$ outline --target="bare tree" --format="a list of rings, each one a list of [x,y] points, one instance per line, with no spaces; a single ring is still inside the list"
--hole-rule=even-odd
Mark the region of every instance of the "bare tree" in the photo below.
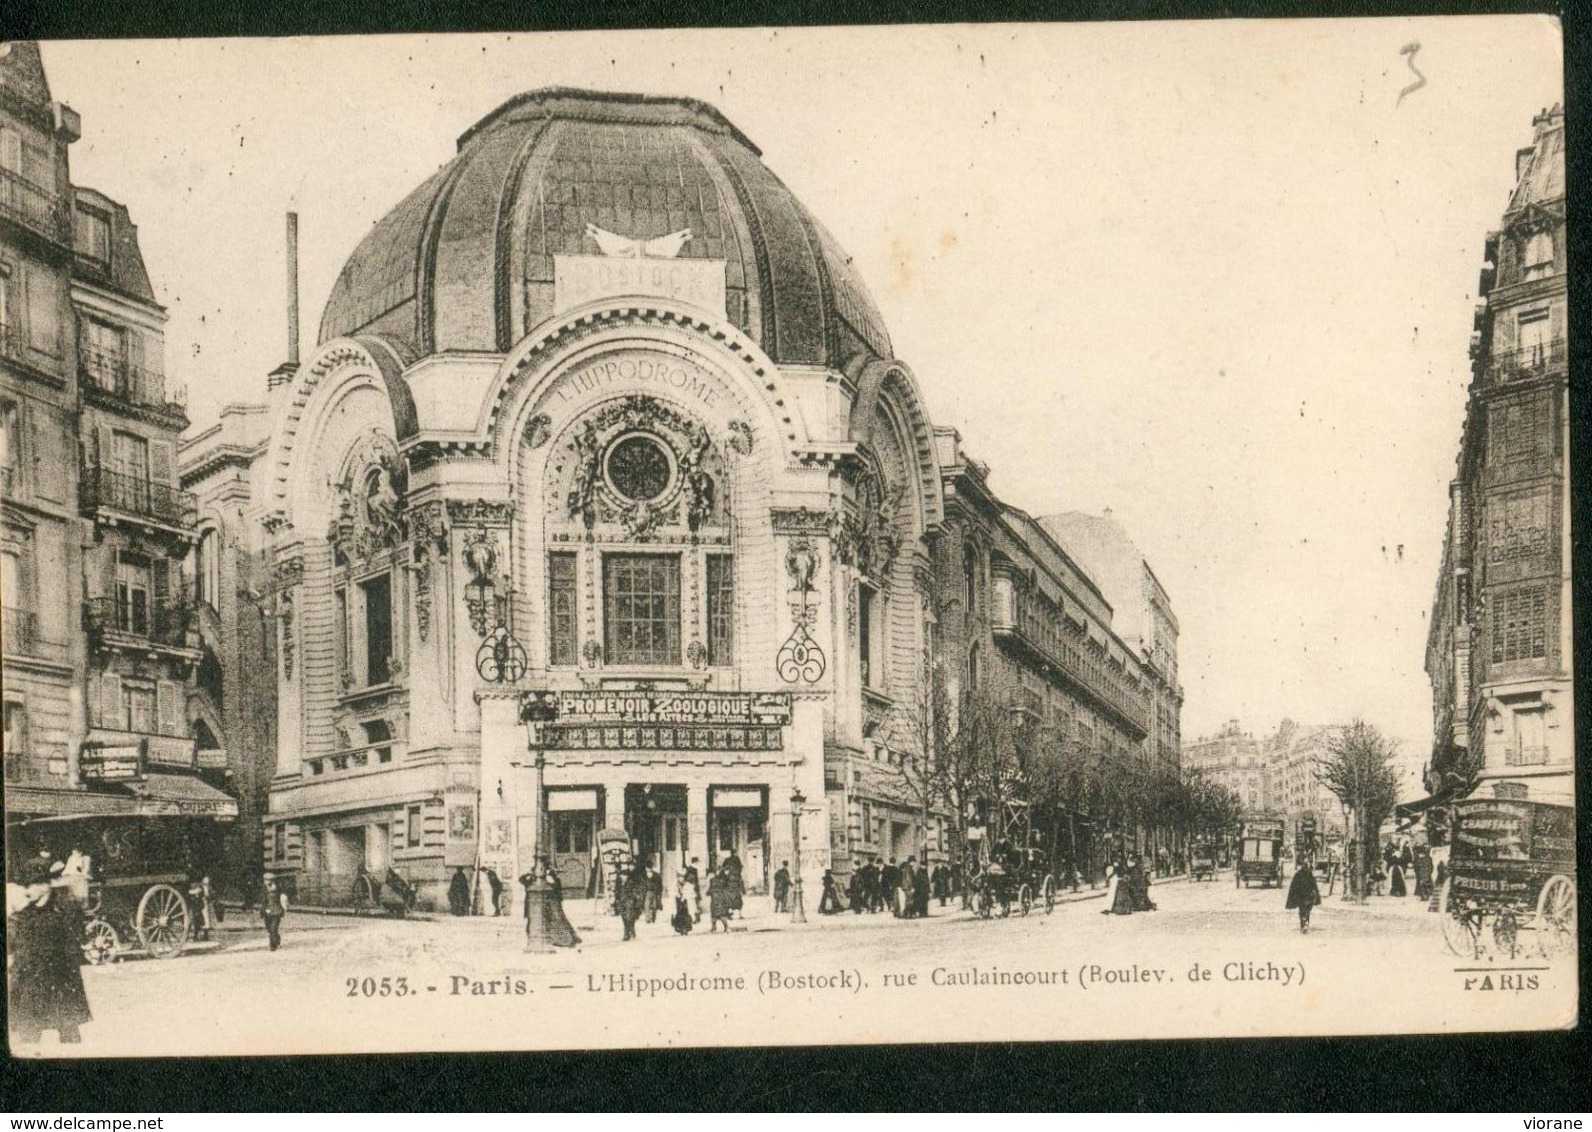
[[[1317,763],[1317,780],[1340,800],[1352,820],[1352,829],[1349,840],[1347,897],[1359,901],[1365,900],[1367,878],[1376,860],[1380,827],[1393,810],[1397,800],[1397,775],[1392,766],[1397,744],[1383,736],[1377,728],[1361,719],[1355,719],[1327,741],[1327,756]]]

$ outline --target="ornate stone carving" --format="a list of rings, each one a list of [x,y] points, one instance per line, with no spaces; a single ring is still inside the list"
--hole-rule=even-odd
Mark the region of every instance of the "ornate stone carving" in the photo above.
[[[603,649],[600,643],[592,638],[587,638],[582,647],[582,658],[588,668],[594,668],[601,664],[603,657]]]
[[[527,421],[523,431],[524,442],[533,450],[539,448],[546,443],[550,435],[551,427],[551,417],[546,413],[538,413]]]
[[[449,526],[507,527],[512,517],[513,507],[509,503],[478,499],[474,500],[449,500],[446,505]]]
[[[303,579],[304,573],[304,561],[299,556],[278,561],[274,567],[273,574],[275,587],[279,591],[298,585]]]
[[[754,439],[751,427],[743,420],[732,420],[728,426],[729,434],[727,443],[729,449],[737,455],[743,457],[749,456],[753,451]]]
[[[293,588],[279,590],[278,599],[278,617],[282,633],[281,652],[284,676],[288,680],[292,680],[295,660],[295,601]]]
[[[901,545],[898,523],[905,496],[905,484],[887,485],[874,467],[868,463],[857,476],[854,508],[849,508],[839,517],[833,534],[837,557],[846,564],[856,566],[862,573],[883,583],[887,580]]]
[[[682,523],[694,532],[713,521],[720,504],[713,441],[705,427],[668,404],[648,395],[632,394],[600,409],[578,426],[567,448],[573,468],[564,502],[565,513],[593,532],[601,522],[622,526],[630,540],[646,541],[662,526]]]
[[[489,618],[495,594],[498,558],[496,539],[484,526],[468,536],[462,551],[463,561],[472,578],[465,588],[465,599],[471,626],[477,635],[485,637],[490,629]]]
[[[837,524],[837,517],[832,511],[805,507],[787,508],[775,507],[770,512],[773,531],[776,535],[819,537],[829,537]]]
[[[356,444],[345,462],[343,478],[331,487],[337,514],[329,525],[327,537],[333,548],[335,564],[343,565],[366,560],[381,551],[399,546],[407,538],[404,502],[407,480],[407,467],[389,439],[378,433],[371,433]]]

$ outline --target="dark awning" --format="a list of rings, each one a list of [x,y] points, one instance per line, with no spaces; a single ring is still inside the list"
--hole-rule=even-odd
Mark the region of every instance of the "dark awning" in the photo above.
[[[229,795],[193,777],[183,775],[149,774],[141,781],[117,783],[98,790],[69,790],[10,786],[5,793],[8,818],[14,824],[126,817],[139,818],[162,817],[206,817],[229,820],[238,816],[238,802]]]
[[[1454,792],[1452,788],[1445,788],[1437,793],[1410,803],[1395,805],[1395,816],[1401,820],[1413,817],[1437,805],[1446,804],[1452,797]]]
[[[136,795],[139,812],[145,816],[204,816],[230,819],[238,816],[237,800],[192,776],[147,773],[144,781],[123,784],[123,788]]]

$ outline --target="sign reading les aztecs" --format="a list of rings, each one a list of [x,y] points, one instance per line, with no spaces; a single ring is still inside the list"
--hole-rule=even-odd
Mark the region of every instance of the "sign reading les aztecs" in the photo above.
[[[541,729],[545,745],[565,749],[700,750],[782,750],[781,728],[791,720],[791,698],[788,693],[726,692],[574,691],[547,694],[538,705],[547,721]]]

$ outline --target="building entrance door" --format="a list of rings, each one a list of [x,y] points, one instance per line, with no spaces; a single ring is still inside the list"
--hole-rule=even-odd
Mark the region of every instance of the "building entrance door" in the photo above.
[[[769,872],[767,836],[767,804],[765,790],[760,787],[745,788],[715,788],[711,791],[709,839],[713,857],[709,867],[716,869],[731,851],[741,860],[743,884],[747,893],[767,892]]]
[[[661,874],[666,900],[671,893],[675,880],[686,864],[687,794],[684,785],[645,784],[626,786],[626,818],[639,860],[649,862]]]

